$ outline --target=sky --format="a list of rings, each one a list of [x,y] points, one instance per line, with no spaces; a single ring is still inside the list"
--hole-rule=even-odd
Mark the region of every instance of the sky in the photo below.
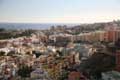
[[[120,0],[0,0],[0,22],[12,22],[29,23],[29,22],[36,23],[86,23],[101,22],[105,22],[109,21],[116,20],[120,19]]]

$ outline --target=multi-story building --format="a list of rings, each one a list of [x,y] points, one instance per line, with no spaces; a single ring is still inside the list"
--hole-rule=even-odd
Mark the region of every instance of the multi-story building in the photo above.
[[[87,33],[82,33],[78,35],[75,35],[74,37],[74,41],[81,41],[94,42],[102,41],[109,42],[113,42],[117,41],[120,37],[120,29],[117,27],[112,28],[108,27],[110,28],[100,31],[96,31]]]

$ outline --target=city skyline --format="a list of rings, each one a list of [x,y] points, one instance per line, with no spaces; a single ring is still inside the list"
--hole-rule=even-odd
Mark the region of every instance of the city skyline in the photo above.
[[[0,0],[0,22],[14,22],[23,23],[25,22],[32,23],[30,22],[35,23],[86,23],[101,22],[105,22],[120,19],[120,10],[119,12],[120,6],[120,1],[118,0],[89,0],[91,1],[85,0],[74,0],[76,1],[70,0]]]

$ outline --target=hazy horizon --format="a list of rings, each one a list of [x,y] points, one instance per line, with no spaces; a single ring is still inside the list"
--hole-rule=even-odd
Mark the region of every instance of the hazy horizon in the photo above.
[[[64,26],[64,25],[68,27],[73,27],[81,24],[77,23],[0,23],[0,28],[9,29],[38,29],[43,30],[41,29],[45,30],[43,29],[49,29],[53,26],[57,27],[58,26]]]

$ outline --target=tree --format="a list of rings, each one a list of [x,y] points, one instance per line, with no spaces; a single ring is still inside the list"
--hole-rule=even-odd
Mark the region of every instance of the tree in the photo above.
[[[36,51],[32,51],[32,55],[33,54],[37,57],[35,58],[40,58],[38,57],[42,55],[41,52]]]
[[[69,72],[65,70],[63,70],[61,76],[60,74],[58,79],[61,80],[67,80],[68,78],[68,76]]]
[[[18,71],[18,75],[22,77],[24,80],[26,77],[30,77],[30,73],[34,70],[32,68],[26,65],[24,65],[20,67]]]
[[[16,52],[15,51],[11,51],[7,53],[7,56],[11,56],[15,55]]]
[[[80,65],[80,71],[84,72],[89,73],[89,76],[93,76],[94,78],[98,80],[99,79],[101,78],[101,73],[104,72],[113,70],[115,67],[115,56],[113,56],[103,53],[96,53],[94,54],[89,58],[85,61],[83,61]]]
[[[1,51],[0,52],[0,56],[4,56],[5,54],[5,52]]]
[[[60,55],[58,56],[63,56],[63,53],[61,51],[57,50],[56,52]]]
[[[4,28],[0,28],[0,32],[5,31],[5,29]]]

